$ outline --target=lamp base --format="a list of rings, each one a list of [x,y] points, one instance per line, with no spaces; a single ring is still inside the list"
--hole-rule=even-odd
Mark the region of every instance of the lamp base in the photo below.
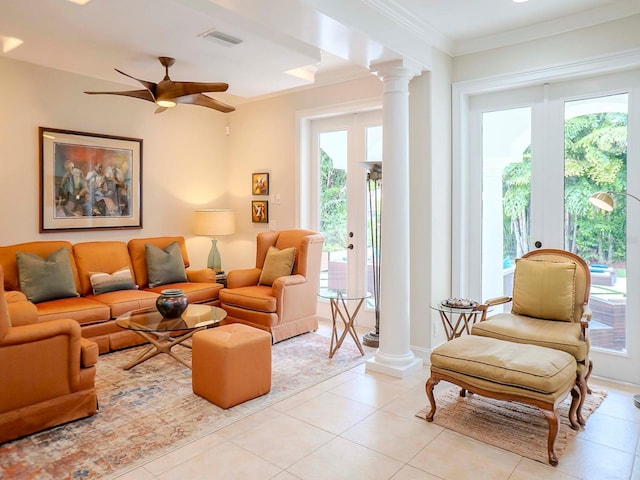
[[[379,334],[375,331],[371,331],[364,335],[363,338],[362,343],[367,346],[377,348],[379,347]]]
[[[212,247],[209,254],[207,263],[207,267],[217,272],[222,270],[221,265],[221,258],[219,252],[217,248],[217,239],[212,239]]]

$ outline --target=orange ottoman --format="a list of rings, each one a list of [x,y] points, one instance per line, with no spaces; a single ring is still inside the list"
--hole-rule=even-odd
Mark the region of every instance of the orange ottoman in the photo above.
[[[272,338],[268,332],[239,323],[235,323],[211,329],[203,330],[195,333],[192,338],[192,388],[194,393],[225,409],[268,393],[271,388],[271,350]]]

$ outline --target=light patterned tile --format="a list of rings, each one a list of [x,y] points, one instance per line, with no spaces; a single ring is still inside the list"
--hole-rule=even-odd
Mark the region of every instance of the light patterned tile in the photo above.
[[[366,417],[375,411],[375,408],[357,401],[342,397],[331,393],[326,392],[294,408],[287,413],[293,417],[296,418],[335,434],[340,434]]]
[[[238,435],[278,416],[282,415],[282,413],[272,407],[270,407],[259,411],[216,431],[216,434],[226,439],[231,439],[237,435]]]
[[[597,409],[594,414],[589,417],[585,429],[578,433],[579,438],[618,449],[630,453],[635,453],[640,435],[640,424],[602,414]]]
[[[408,463],[413,466],[443,479],[450,480],[472,479],[477,480],[507,480],[514,470],[521,457],[517,455],[457,434],[450,431],[444,430]]]
[[[335,388],[331,389],[330,392],[378,408],[387,404],[409,391],[407,388],[386,382],[377,380],[367,376],[361,376],[352,381],[344,383]]]
[[[435,476],[416,468],[409,465],[405,465],[400,471],[393,476],[390,480],[441,480]]]
[[[286,470],[304,480],[352,480],[356,479],[379,480],[387,480],[402,468],[403,464],[395,460],[339,437],[337,437],[290,467]]]
[[[249,431],[234,437],[233,442],[238,445],[285,470],[288,467],[335,437],[335,436],[321,429],[294,418],[285,416],[281,416],[261,424]]]
[[[512,475],[509,478],[509,480],[537,480],[541,479],[550,480],[575,480],[579,477],[572,476],[559,470],[555,467],[526,458],[522,458]],[[561,457],[559,461],[563,461]]]
[[[424,421],[416,422],[402,418],[388,412],[378,411],[357,424],[345,432],[341,436],[359,444],[395,459],[406,463],[429,443],[442,431],[443,428]]]
[[[635,455],[577,437],[574,441],[570,442],[566,450],[559,458],[557,469],[571,475],[574,475],[584,480],[625,480],[630,478]]]
[[[218,480],[241,479],[264,480],[270,479],[281,472],[282,470],[275,466],[242,448],[230,442],[225,442],[213,450],[204,452],[173,468],[157,476],[161,480]]]

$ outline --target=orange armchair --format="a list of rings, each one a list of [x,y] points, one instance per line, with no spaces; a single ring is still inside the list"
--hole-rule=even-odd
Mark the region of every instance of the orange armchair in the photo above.
[[[307,230],[295,229],[282,231],[269,231],[258,234],[257,239],[256,268],[230,271],[227,275],[227,288],[220,290],[221,307],[225,309],[228,315],[222,323],[231,323],[238,322],[271,332],[274,343],[318,328],[316,313],[322,251],[324,237],[320,234]],[[281,251],[291,247],[295,247],[295,260],[291,275],[280,276],[273,281],[271,285],[258,285],[268,251],[271,246]]]
[[[0,366],[0,444],[29,434],[94,414],[97,410],[97,395],[94,387],[95,367],[98,357],[97,344],[81,337],[79,323],[70,319],[61,319],[38,323],[35,308],[29,308],[30,302],[12,297],[4,292],[4,273],[0,266]],[[20,312],[20,326],[12,326],[9,315],[9,311]],[[28,317],[30,311],[32,316],[30,324]],[[11,302],[9,308],[7,296]]]

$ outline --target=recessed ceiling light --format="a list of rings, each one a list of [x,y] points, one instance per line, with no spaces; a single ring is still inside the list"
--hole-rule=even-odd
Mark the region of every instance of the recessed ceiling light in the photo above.
[[[91,0],[66,0],[72,3],[80,5],[84,5],[88,4]]]
[[[525,3],[529,0],[513,0],[513,3]]]
[[[2,53],[6,53],[14,49],[23,44],[23,40],[15,37],[5,36],[0,36],[0,42],[2,46]]]

